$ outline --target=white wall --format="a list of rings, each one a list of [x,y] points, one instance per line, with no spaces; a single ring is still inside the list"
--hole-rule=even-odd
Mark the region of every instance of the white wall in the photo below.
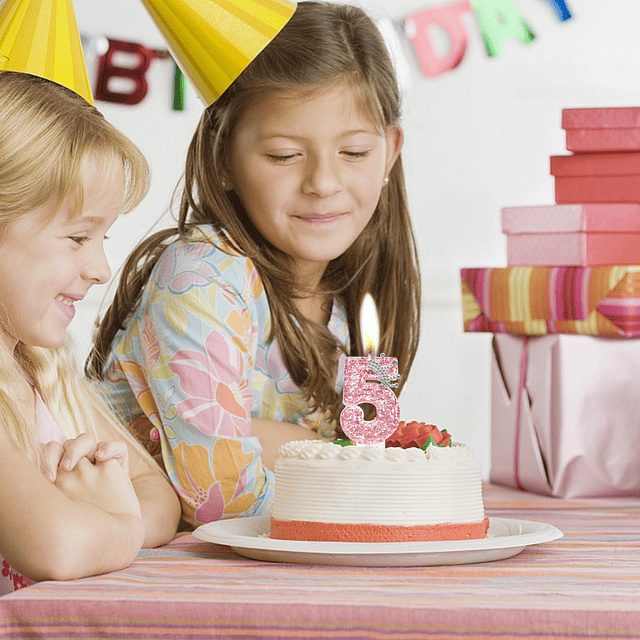
[[[500,58],[488,58],[473,13],[464,15],[470,41],[460,67],[433,80],[424,77],[407,39],[401,36],[406,94],[404,124],[407,142],[403,153],[412,210],[421,254],[424,283],[424,318],[418,359],[401,399],[402,418],[432,421],[472,446],[487,475],[489,467],[489,334],[463,334],[460,305],[459,268],[465,266],[506,266],[505,242],[500,230],[501,206],[549,204],[554,200],[553,181],[549,174],[549,156],[565,153],[560,121],[562,108],[588,106],[631,106],[640,104],[640,45],[639,34],[640,3],[634,0],[566,0],[574,17],[561,23],[547,0],[513,0],[538,38],[528,46],[512,40]],[[189,95],[187,112],[171,112],[171,64],[156,62],[149,73],[151,88],[148,97],[136,108],[98,102],[102,112],[140,146],[152,162],[154,174],[152,192],[140,208],[116,224],[108,244],[112,265],[117,268],[135,243],[168,207],[171,191],[181,173],[186,148],[201,111],[193,92]],[[139,0],[74,0],[80,32],[103,35],[161,48],[162,40]],[[359,4],[375,15],[399,24],[411,14],[429,7],[451,4],[446,0],[365,0]],[[88,347],[90,330],[103,291],[96,290],[76,322],[76,334],[82,355]]]

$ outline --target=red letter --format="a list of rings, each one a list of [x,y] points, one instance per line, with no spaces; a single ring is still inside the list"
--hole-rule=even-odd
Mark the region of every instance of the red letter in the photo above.
[[[95,94],[95,99],[99,100],[123,104],[134,105],[142,101],[148,90],[148,85],[145,78],[145,74],[155,56],[154,51],[135,43],[109,39],[109,48],[106,54],[100,58],[97,84]],[[109,88],[109,83],[112,78],[124,78],[133,82],[134,87],[131,92],[116,91]],[[117,52],[128,54],[137,58],[137,66],[123,67],[114,65],[113,58]]]
[[[460,16],[466,12],[472,10],[469,0],[461,0],[447,6],[429,8],[411,16],[405,21],[405,27],[410,36],[415,51],[424,73],[428,77],[434,77],[449,71],[456,67],[461,61],[465,53],[467,42],[467,33]],[[443,28],[449,36],[451,41],[449,53],[443,58],[438,56],[431,42],[428,30],[431,25],[437,25]]]

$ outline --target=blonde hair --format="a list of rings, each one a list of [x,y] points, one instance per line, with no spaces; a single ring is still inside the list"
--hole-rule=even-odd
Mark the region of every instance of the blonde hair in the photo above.
[[[125,264],[114,301],[104,317],[86,368],[92,376],[102,377],[107,356],[116,335],[139,303],[141,293],[159,256],[177,235],[189,241],[191,227],[211,223],[224,242],[253,261],[265,286],[273,319],[270,338],[278,340],[288,372],[313,407],[328,412],[336,424],[343,404],[334,387],[339,353],[333,336],[327,327],[307,320],[299,311],[294,300],[308,294],[295,284],[287,257],[263,238],[249,220],[235,192],[225,190],[220,179],[228,165],[228,144],[237,122],[250,104],[265,94],[275,92],[308,92],[342,83],[352,86],[381,132],[400,121],[400,97],[392,62],[380,33],[370,18],[359,7],[311,2],[300,2],[291,20],[220,98],[205,110],[188,152],[177,228],[161,231],[142,242]],[[381,332],[380,350],[398,358],[403,385],[416,353],[420,328],[420,278],[416,247],[407,205],[401,158],[394,164],[371,221],[350,248],[327,267],[320,286],[345,303],[351,339],[350,354],[361,354],[359,311],[364,295],[369,291],[379,305]]]
[[[8,225],[46,204],[54,204],[52,216],[64,201],[71,198],[77,212],[82,210],[82,168],[88,159],[97,159],[123,167],[126,182],[123,211],[131,211],[142,199],[148,190],[149,170],[147,160],[133,143],[104,119],[98,110],[69,89],[42,78],[28,74],[0,70],[0,235],[0,242]],[[0,340],[0,412],[3,422],[21,449],[32,458],[37,458],[37,432],[33,414],[27,414],[22,375],[26,373],[67,437],[75,437],[85,430],[96,434],[96,425],[101,424],[130,439],[118,421],[108,409],[93,384],[79,374],[70,346],[66,345],[56,349],[38,348],[19,342],[12,353]],[[4,311],[0,310],[0,326],[8,326]]]

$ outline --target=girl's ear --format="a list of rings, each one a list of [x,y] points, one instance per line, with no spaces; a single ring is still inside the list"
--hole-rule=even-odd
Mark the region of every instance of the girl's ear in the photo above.
[[[398,125],[392,125],[387,128],[385,136],[386,140],[386,158],[385,175],[388,176],[395,162],[400,154],[404,141],[404,134],[402,128]]]
[[[232,190],[233,186],[233,185],[229,176],[227,172],[225,171],[221,173],[219,177],[222,188],[226,191]]]

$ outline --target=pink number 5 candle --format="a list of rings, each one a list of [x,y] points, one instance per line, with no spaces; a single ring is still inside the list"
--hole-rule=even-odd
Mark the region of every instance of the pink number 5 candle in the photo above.
[[[400,410],[398,401],[392,388],[398,386],[397,380],[399,379],[397,359],[383,354],[375,358],[375,354],[378,332],[378,321],[374,303],[367,293],[361,313],[361,329],[367,337],[365,349],[371,355],[363,357],[347,357],[345,363],[343,400],[345,407],[340,416],[341,427],[347,437],[358,445],[382,444],[398,427]],[[366,403],[373,405],[377,411],[373,420],[365,420],[363,410],[359,405]]]

